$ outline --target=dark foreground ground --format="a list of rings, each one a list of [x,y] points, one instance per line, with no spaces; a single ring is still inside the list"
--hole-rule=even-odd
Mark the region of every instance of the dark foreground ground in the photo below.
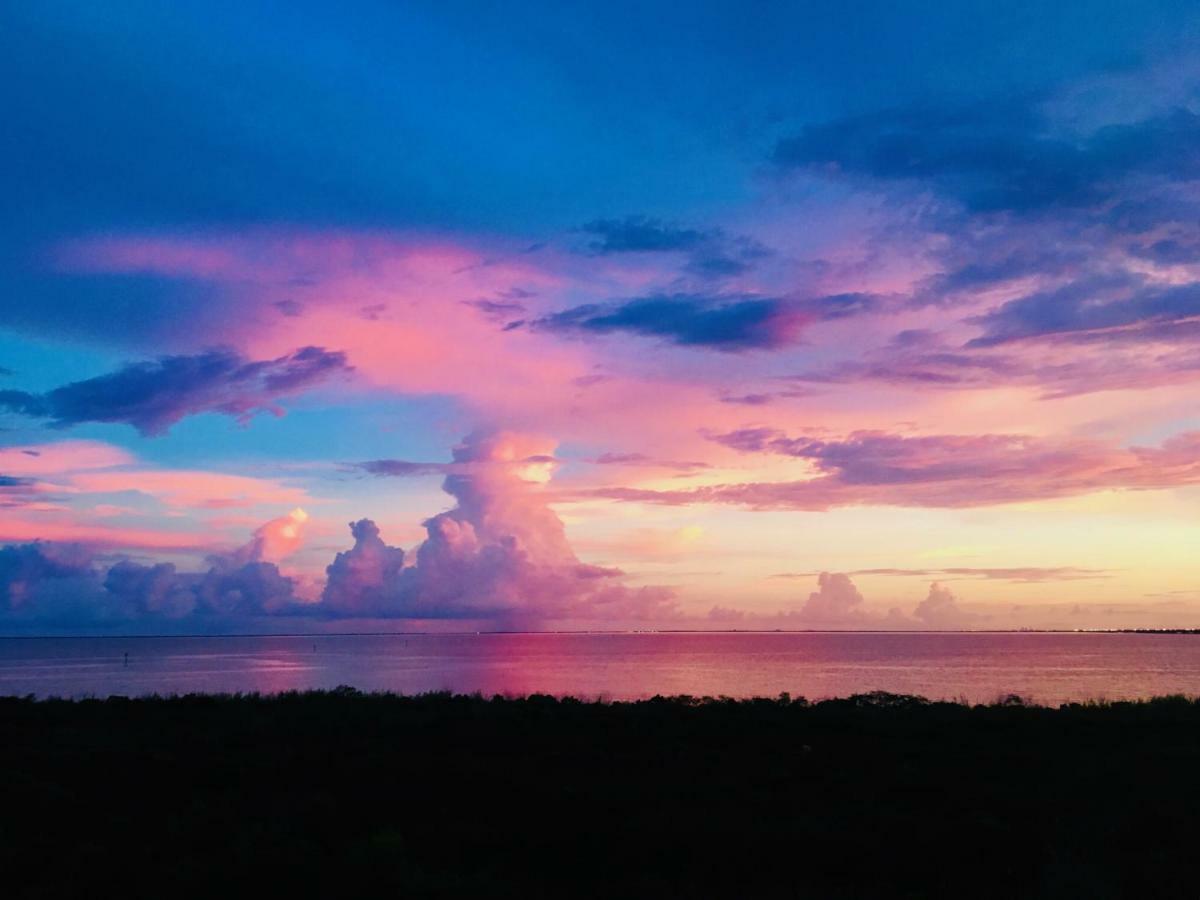
[[[242,896],[547,897],[1081,897],[1200,897],[1200,704],[1180,699],[1053,710],[1007,705],[971,708],[878,694],[830,702],[653,700],[629,705],[437,696],[404,698],[342,691],[298,695],[58,702],[0,699],[0,888],[6,897]]]

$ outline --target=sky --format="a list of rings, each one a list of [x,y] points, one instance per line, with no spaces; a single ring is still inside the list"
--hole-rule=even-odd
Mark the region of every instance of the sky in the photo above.
[[[0,184],[0,634],[272,633],[378,630],[1163,628],[1200,625],[1200,11],[1190,2],[585,3],[93,3],[45,1],[0,8]]]

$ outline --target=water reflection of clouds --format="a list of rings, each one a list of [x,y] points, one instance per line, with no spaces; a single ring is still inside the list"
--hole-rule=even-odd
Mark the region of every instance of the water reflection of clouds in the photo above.
[[[1048,703],[1100,697],[1123,698],[1195,691],[1200,681],[1200,640],[1190,636],[1037,634],[868,635],[806,633],[728,634],[519,634],[150,639],[98,647],[77,639],[67,648],[49,640],[17,647],[0,640],[0,693],[52,696],[210,692],[278,692],[350,685],[360,689],[417,693],[441,690],[509,695],[537,693],[625,699],[667,694],[732,696],[792,694],[812,699],[878,690],[987,702],[1010,692]],[[123,647],[129,648],[129,665],[123,665]]]

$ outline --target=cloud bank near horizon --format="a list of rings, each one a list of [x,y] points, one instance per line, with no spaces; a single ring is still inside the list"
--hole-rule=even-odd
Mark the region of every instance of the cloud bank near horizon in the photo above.
[[[931,582],[926,596],[908,614],[896,605],[885,610],[869,605],[849,574],[824,571],[816,574],[817,590],[810,593],[804,603],[774,614],[765,614],[719,606],[711,608],[706,619],[712,625],[735,628],[834,631],[882,630],[888,631],[940,630],[965,630],[986,625],[990,618],[987,614],[964,609],[954,592],[938,581]]]
[[[261,617],[296,617],[314,620],[467,620],[487,622],[498,628],[536,628],[552,621],[599,622],[669,621],[679,616],[671,589],[656,587],[629,587],[620,570],[581,563],[568,543],[562,522],[549,506],[541,487],[554,470],[554,443],[525,435],[502,432],[471,434],[457,447],[443,486],[456,506],[425,521],[426,538],[409,557],[402,548],[386,545],[375,522],[365,518],[349,525],[355,543],[328,564],[324,586],[316,602],[299,597],[297,579],[281,572],[278,563],[298,550],[308,515],[302,508],[260,526],[247,543],[229,552],[209,554],[207,572],[180,573],[172,562],[146,564],[123,558],[102,570],[91,550],[81,543],[37,542],[0,547],[0,628],[57,627],[93,628],[135,623],[141,628],[209,628],[253,622]]]

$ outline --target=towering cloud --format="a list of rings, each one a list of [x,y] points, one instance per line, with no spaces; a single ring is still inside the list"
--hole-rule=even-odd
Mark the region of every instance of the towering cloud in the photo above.
[[[829,627],[845,627],[857,624],[861,626],[867,618],[863,610],[863,597],[847,574],[823,572],[818,575],[818,591],[810,593],[807,601],[799,613],[800,617],[814,625],[823,625]]]
[[[332,613],[352,614],[388,608],[389,598],[395,597],[399,590],[399,580],[406,556],[402,549],[389,546],[381,539],[379,528],[368,518],[349,524],[355,542],[352,549],[338,553],[326,570],[327,580],[322,597],[323,608]]]
[[[713,607],[708,614],[708,622],[766,629],[805,630],[885,630],[910,629],[918,625],[898,608],[890,608],[885,615],[879,608],[868,607],[862,594],[847,573],[834,573],[823,571],[817,575],[817,590],[810,593],[803,606],[778,613],[755,613],[747,610]]]
[[[950,590],[937,582],[932,582],[927,597],[914,609],[913,616],[923,624],[932,628],[961,628],[977,621],[979,617],[960,608],[956,597]]]
[[[777,614],[755,614],[742,610],[713,607],[708,616],[709,622],[737,623],[740,628],[748,624],[762,628],[849,630],[861,629],[900,630],[928,629],[935,630],[969,629],[978,626],[987,616],[965,610],[959,606],[957,597],[946,587],[938,582],[931,583],[928,594],[915,608],[910,616],[897,607],[890,607],[885,614],[881,609],[868,607],[862,595],[847,573],[820,572],[818,576],[818,590],[810,593],[802,607]],[[863,570],[860,574],[912,574],[911,570]],[[948,572],[973,570],[942,570]]]
[[[300,604],[295,595],[295,581],[280,572],[276,563],[299,548],[307,513],[298,508],[259,527],[245,544],[229,552],[211,555],[205,572],[180,572],[170,561],[150,564],[124,559],[101,572],[84,547],[37,543],[0,550],[0,579],[8,620],[43,621],[58,617],[84,627],[107,621],[233,621],[270,615],[310,615],[330,618],[459,619],[485,620],[502,627],[531,627],[546,620],[623,622],[676,617],[672,592],[663,588],[633,588],[623,583],[621,570],[582,563],[569,545],[562,521],[549,506],[543,488],[556,466],[553,442],[510,432],[472,434],[453,451],[453,462],[443,465],[445,489],[456,506],[425,521],[426,538],[409,558],[401,548],[389,546],[369,518],[350,524],[354,547],[335,555],[319,603]],[[405,470],[380,464],[364,470],[384,474]],[[68,594],[76,605],[62,605]]]
[[[272,520],[256,529],[250,541],[235,552],[234,559],[243,562],[271,561],[276,562],[296,551],[301,545],[303,538],[303,528],[309,516],[304,509],[297,507],[287,514]]]
[[[413,566],[402,569],[403,553],[383,543],[374,524],[366,519],[351,526],[356,542],[352,550],[339,554],[330,568],[324,601],[331,611],[414,618],[490,618],[516,627],[545,619],[631,619],[672,616],[671,593],[660,588],[629,588],[620,582],[621,571],[582,563],[571,549],[561,520],[548,505],[541,486],[550,479],[554,466],[554,442],[519,434],[504,432],[473,434],[453,450],[453,465],[443,487],[457,502],[454,508],[425,521],[427,538],[417,549]]]

